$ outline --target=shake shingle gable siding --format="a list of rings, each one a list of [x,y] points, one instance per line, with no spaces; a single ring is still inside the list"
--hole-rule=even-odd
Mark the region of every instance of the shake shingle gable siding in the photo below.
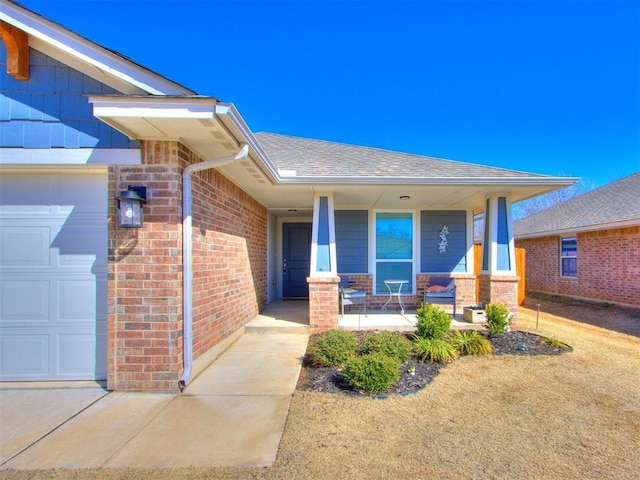
[[[295,170],[297,177],[370,178],[431,178],[438,179],[453,178],[457,179],[480,178],[492,179],[498,177],[525,178],[544,178],[544,176],[518,171],[485,166],[462,162],[391,151],[381,149],[268,133],[257,133],[256,137],[273,163],[281,170]]]
[[[116,148],[139,149],[139,141],[130,140],[123,134],[92,116],[92,107],[87,98],[91,94],[118,94],[116,90],[32,48],[30,48],[30,74],[28,80],[18,80],[8,75],[4,76],[0,91],[0,148],[11,148],[47,149],[52,148]],[[0,42],[0,68],[6,70],[7,51],[4,42]]]

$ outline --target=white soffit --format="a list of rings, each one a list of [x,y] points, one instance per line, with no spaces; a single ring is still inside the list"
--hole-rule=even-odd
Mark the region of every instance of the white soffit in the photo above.
[[[259,182],[248,174],[248,170],[239,165],[231,164],[221,168],[222,172],[263,205],[272,210],[286,210],[290,208],[305,209],[313,208],[314,190],[332,191],[336,208],[341,209],[366,209],[375,208],[421,210],[464,210],[472,208],[484,209],[485,196],[505,192],[504,188],[498,189],[487,186],[440,186],[418,185],[338,185],[320,184],[315,186],[307,184],[273,184],[265,181]],[[528,197],[532,191],[524,187],[515,187],[509,191],[511,197],[517,199]],[[409,195],[409,200],[403,200],[399,197]]]
[[[97,118],[133,139],[146,140],[179,141],[206,160],[235,153],[239,150],[241,142],[237,140],[218,118],[218,102],[210,97],[146,97],[90,96],[89,100],[93,105],[93,114]]]

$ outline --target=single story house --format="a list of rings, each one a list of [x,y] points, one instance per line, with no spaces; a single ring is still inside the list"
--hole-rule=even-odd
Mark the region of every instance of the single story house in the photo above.
[[[640,306],[640,172],[626,177],[514,222],[516,245],[525,249],[527,259],[526,280],[527,290],[624,305]]]
[[[511,203],[573,184],[576,180],[269,133],[254,134],[233,104],[203,96],[10,1],[0,0],[0,61],[3,65],[0,100],[0,381],[106,380],[108,390],[173,391],[182,387],[240,334],[268,303],[284,297],[308,297],[311,332],[338,326],[340,275],[365,283],[371,305],[382,305],[388,297],[384,279],[401,279],[406,283],[402,292],[406,305],[418,305],[431,275],[456,278],[459,306],[474,303],[476,291],[473,251],[473,213],[485,212],[479,299],[485,302],[506,302],[515,312],[517,300]]]

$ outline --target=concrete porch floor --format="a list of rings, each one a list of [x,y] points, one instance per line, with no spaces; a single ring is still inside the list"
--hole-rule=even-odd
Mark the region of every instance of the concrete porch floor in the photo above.
[[[397,331],[412,331],[416,329],[417,318],[415,310],[405,310],[403,315],[400,310],[394,311],[367,310],[367,315],[365,316],[360,306],[356,306],[350,313],[345,310],[345,315],[339,318],[339,327],[352,330],[364,330],[373,329]],[[458,330],[483,330],[485,324],[471,323],[464,320],[462,314],[458,313],[452,320],[451,325],[451,329]],[[445,311],[452,317],[452,307],[448,306],[443,306]]]
[[[416,310],[406,310],[404,314],[392,307],[385,311],[373,309],[367,309],[367,315],[365,316],[361,305],[351,306],[351,310],[345,309],[345,315],[339,317],[339,327],[352,330],[369,330],[374,329],[398,331],[414,331],[416,323]],[[269,331],[268,328],[281,329],[285,327],[292,332],[297,331],[302,332],[305,327],[308,333],[308,315],[309,306],[307,300],[276,300],[267,306],[259,316],[247,325],[247,332],[256,328],[265,333]],[[485,328],[483,324],[471,323],[463,320],[462,312],[458,311],[451,325],[451,329],[468,329],[481,330]],[[441,307],[450,315],[452,315],[452,306],[442,305]]]

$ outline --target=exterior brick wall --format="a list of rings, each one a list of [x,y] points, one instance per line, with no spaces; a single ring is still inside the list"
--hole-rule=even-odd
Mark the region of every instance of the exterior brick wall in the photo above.
[[[464,306],[474,305],[476,296],[476,279],[475,275],[467,274],[441,274],[443,275],[416,274],[416,296],[403,296],[402,299],[407,310],[415,310],[424,300],[424,293],[429,281],[430,276],[448,276],[456,279],[456,304],[460,314]],[[379,309],[385,304],[389,297],[384,295],[373,296],[373,276],[370,274],[347,274],[348,280],[359,284],[367,293],[367,309]]]
[[[309,285],[309,318],[310,330],[312,334],[319,333],[338,327],[339,315],[339,287],[340,277],[308,277],[307,281]]]
[[[479,301],[486,304],[493,303],[504,303],[512,314],[514,315],[511,321],[512,328],[516,329],[517,327],[518,297],[518,277],[508,276],[503,276],[479,275],[480,283]]]
[[[560,276],[560,237],[553,236],[516,240],[517,246],[526,249],[527,261],[526,278],[527,290],[571,296],[598,301],[640,306],[640,226],[633,227],[577,233],[578,257],[578,278],[565,278]]]
[[[252,320],[266,304],[267,292],[267,209],[260,204],[216,170],[211,168],[193,175],[193,247],[194,271],[193,326],[193,354],[196,358]],[[183,147],[179,154],[192,164],[195,156]]]
[[[108,390],[175,391],[183,368],[182,329],[182,171],[188,164],[202,160],[177,142],[142,142],[142,165],[109,167],[109,240],[107,358]],[[194,253],[194,359],[222,340],[256,316],[259,308],[266,303],[266,210],[218,172],[205,171],[194,175],[193,249]],[[144,226],[139,229],[122,229],[115,225],[115,197],[129,185],[147,185],[147,200]]]
[[[109,171],[109,233],[107,363],[108,385],[109,390],[167,391],[174,389],[182,368],[182,320],[181,195],[179,189],[181,182],[181,168],[177,161],[177,145],[169,142],[147,142],[142,145],[143,165],[125,166],[110,166]],[[115,197],[129,185],[146,185],[148,202],[145,206],[145,225],[139,229],[118,228],[115,224],[116,205]]]

